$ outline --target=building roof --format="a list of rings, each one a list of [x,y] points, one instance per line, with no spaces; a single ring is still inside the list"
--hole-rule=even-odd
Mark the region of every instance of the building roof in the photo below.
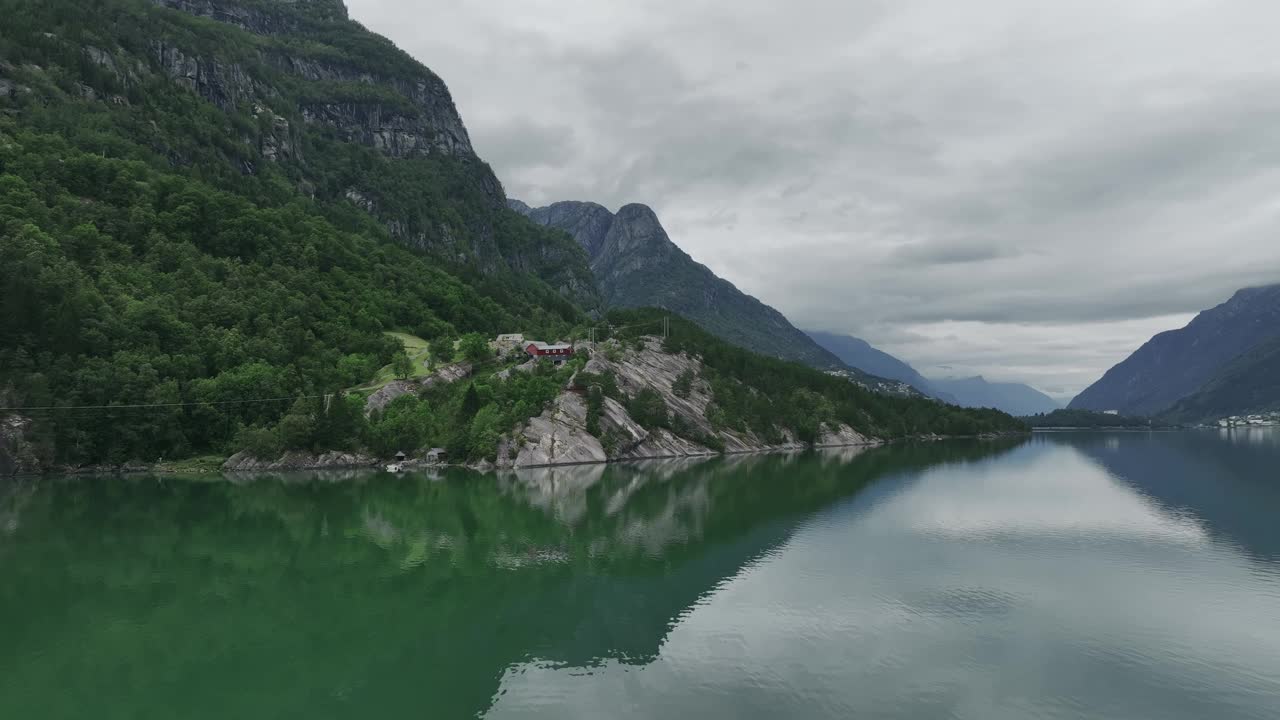
[[[532,341],[531,344],[541,350],[554,350],[571,349],[572,345],[565,343],[547,343],[539,341]]]

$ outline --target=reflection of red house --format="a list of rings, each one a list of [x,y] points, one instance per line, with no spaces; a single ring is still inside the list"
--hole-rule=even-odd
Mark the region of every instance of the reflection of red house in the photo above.
[[[559,343],[551,344],[535,341],[527,344],[525,349],[528,354],[535,358],[547,358],[557,363],[562,363],[574,354],[574,350],[572,345],[564,343]]]

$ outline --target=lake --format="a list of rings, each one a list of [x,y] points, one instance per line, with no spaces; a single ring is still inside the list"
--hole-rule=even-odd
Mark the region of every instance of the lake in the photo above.
[[[323,473],[230,478],[68,478],[0,484],[0,718],[964,718],[1269,719],[1280,718],[1280,430],[1164,433],[1046,433],[1010,441],[953,441],[872,449],[482,474]]]

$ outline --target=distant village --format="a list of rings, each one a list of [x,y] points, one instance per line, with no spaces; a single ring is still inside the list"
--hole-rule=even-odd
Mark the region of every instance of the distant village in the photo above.
[[[1221,419],[1217,423],[1219,427],[1225,428],[1255,426],[1275,426],[1280,425],[1280,411],[1267,413],[1247,415],[1233,416]]]

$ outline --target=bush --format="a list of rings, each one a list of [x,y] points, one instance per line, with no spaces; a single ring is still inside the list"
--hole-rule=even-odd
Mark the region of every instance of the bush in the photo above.
[[[688,398],[691,393],[694,376],[693,370],[684,370],[677,378],[673,385],[673,393],[680,398]]]
[[[253,457],[260,460],[273,460],[279,457],[282,452],[281,442],[277,433],[272,428],[253,427],[241,429],[236,438],[236,445],[242,448]]]

